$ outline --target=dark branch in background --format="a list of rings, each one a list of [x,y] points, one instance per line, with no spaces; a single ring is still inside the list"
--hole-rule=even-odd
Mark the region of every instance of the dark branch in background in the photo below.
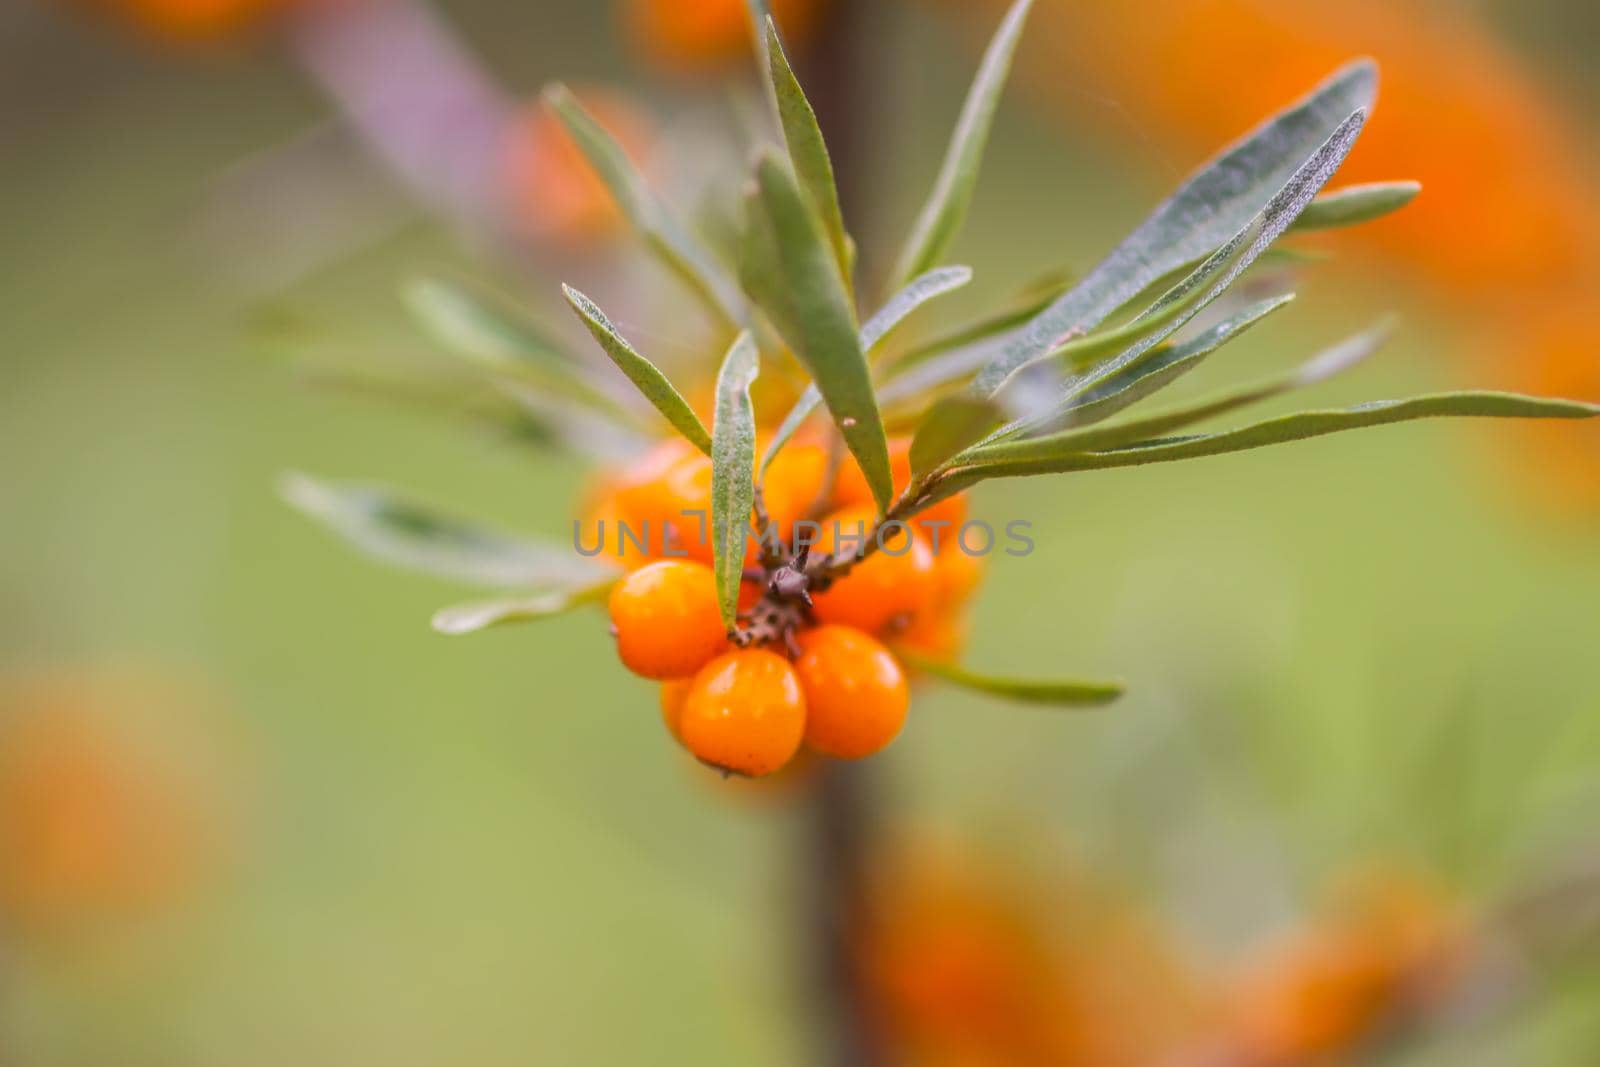
[[[868,844],[875,832],[875,783],[868,763],[823,760],[813,783],[806,829],[810,840],[800,859],[809,866],[797,880],[808,894],[803,934],[817,1009],[818,1062],[839,1067],[874,1067],[890,1062],[868,1000],[859,956],[852,948],[860,943],[865,915]],[[811,48],[802,57],[802,77],[830,151],[842,208],[847,221],[867,218],[869,141],[873,124],[868,104],[875,96],[864,82],[870,75],[865,52],[872,38],[868,30],[870,0],[835,0]]]

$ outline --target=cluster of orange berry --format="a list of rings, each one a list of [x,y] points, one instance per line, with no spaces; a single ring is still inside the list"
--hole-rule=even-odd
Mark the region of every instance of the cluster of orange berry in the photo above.
[[[632,672],[661,682],[662,714],[671,733],[701,761],[728,772],[757,777],[781,769],[804,745],[824,755],[852,760],[878,752],[899,735],[910,703],[906,670],[891,647],[935,660],[952,658],[961,643],[963,610],[981,575],[984,560],[962,548],[957,533],[965,517],[965,498],[954,496],[902,525],[879,529],[869,488],[851,458],[834,463],[826,446],[798,440],[776,455],[761,484],[762,525],[747,542],[738,627],[730,633],[720,615],[706,527],[711,495],[712,461],[682,440],[659,444],[640,464],[605,481],[589,514],[597,543],[615,552],[629,572],[610,593],[609,609],[620,658]],[[895,480],[902,489],[909,481],[909,440],[890,441]]]

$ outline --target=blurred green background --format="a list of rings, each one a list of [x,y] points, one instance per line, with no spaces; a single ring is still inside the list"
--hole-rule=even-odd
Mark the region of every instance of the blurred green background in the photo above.
[[[117,950],[56,954],[22,942],[0,955],[0,1061],[22,1065],[330,1063],[809,1063],[794,967],[798,812],[780,798],[743,794],[699,771],[659,729],[653,688],[617,669],[598,613],[456,640],[432,634],[427,617],[462,590],[362,562],[280,502],[274,486],[284,470],[402,485],[459,510],[561,539],[583,478],[570,462],[442,422],[307,388],[281,351],[300,341],[363,354],[426,352],[398,303],[397,285],[423,270],[487,271],[452,235],[418,217],[269,293],[234,285],[227,257],[254,253],[196,239],[195,217],[227,169],[324,119],[328,107],[275,47],[175,48],[69,9],[27,3],[0,34],[0,301],[6,386],[0,394],[0,665],[13,676],[127,663],[205,686],[213,699],[189,725],[223,741],[223,796],[197,798],[227,822],[225,856],[192,900]],[[1432,423],[1220,460],[982,489],[979,513],[1033,521],[1037,553],[995,562],[976,609],[969,660],[990,669],[1122,676],[1131,686],[1122,704],[1095,714],[1043,714],[931,689],[919,694],[905,736],[880,762],[895,833],[951,834],[1021,856],[1045,876],[1086,866],[1149,894],[1208,959],[1228,960],[1336,869],[1368,857],[1399,857],[1440,873],[1470,897],[1489,896],[1550,855],[1590,847],[1600,767],[1600,538],[1592,518],[1560,511],[1518,485],[1542,460],[1511,428]],[[1015,96],[1003,115],[957,260],[978,266],[980,296],[999,296],[1044,268],[1087,266],[1172,183],[1097,140],[1067,136]],[[1408,318],[1380,360],[1323,390],[1330,403],[1439,388],[1464,379],[1456,326],[1383,273],[1311,272],[1298,305],[1197,376],[1196,390],[1294,359],[1399,305]],[[926,181],[973,62],[965,41],[926,11],[896,4],[873,237],[892,238],[910,211],[885,192]],[[613,39],[606,4],[447,4],[446,11],[492,70],[522,91],[550,77],[651,86]],[[1518,1015],[1485,1062],[1580,1062],[1600,1006],[1583,985]],[[1551,39],[1577,108],[1596,91],[1593,59],[1499,11],[1529,55]],[[697,105],[696,89],[678,86],[645,98],[663,112]]]

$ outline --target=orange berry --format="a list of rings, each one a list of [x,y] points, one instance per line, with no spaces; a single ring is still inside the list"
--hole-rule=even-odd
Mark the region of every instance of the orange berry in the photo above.
[[[656,559],[669,554],[710,563],[713,551],[708,533],[710,512],[711,460],[679,437],[658,445],[637,468],[623,478],[612,496],[619,519],[628,524],[628,536],[623,538],[624,555],[641,555],[637,542],[645,544],[643,555]],[[618,531],[608,531],[608,543],[614,545]]]
[[[694,678],[678,720],[682,741],[699,760],[726,771],[756,777],[772,773],[787,764],[799,748],[805,730],[806,704],[797,674],[787,660],[774,652],[753,648],[728,651],[704,666]]]
[[[892,643],[937,661],[952,662],[958,659],[967,642],[965,620],[959,613],[935,610],[923,612],[910,619],[903,629],[896,630],[892,636]]]
[[[670,68],[686,72],[696,72],[744,60],[749,51],[749,16],[744,0],[628,0],[622,13],[630,36],[653,61]],[[774,16],[789,40],[801,40],[810,33],[826,0],[775,0],[771,5]]]
[[[820,446],[790,442],[775,458],[767,472],[763,484],[763,498],[768,516],[780,539],[787,543],[793,541],[796,523],[805,518],[817,499],[826,475],[828,459],[826,450]]]
[[[930,607],[936,591],[933,555],[921,538],[909,529],[896,529],[883,537],[883,545],[826,590],[815,595],[815,613],[821,621],[848,625],[870,633],[876,632],[898,617],[912,617]],[[844,552],[872,535],[875,519],[872,507],[845,508],[824,519],[814,553]]]
[[[663,722],[672,736],[681,743],[680,722],[684,704],[692,684],[692,678],[680,678],[663,682],[659,690],[660,708]]]
[[[985,557],[965,551],[952,539],[934,555],[934,573],[936,585],[935,608],[946,611],[960,607],[968,601],[980,583],[986,568]]]
[[[720,615],[713,573],[705,565],[679,560],[662,560],[645,566],[623,578],[610,593],[609,613],[616,632],[618,655],[631,671],[650,679],[673,679],[692,675],[727,646],[727,635]]]
[[[898,662],[885,646],[869,635],[846,626],[824,625],[798,635],[801,654],[794,663],[806,701],[805,741],[810,747],[835,758],[856,759],[875,754],[895,739],[905,722],[909,701],[907,681]]]
[[[964,494],[947,498],[913,518],[913,525],[941,551],[955,540],[967,514],[967,504]],[[859,466],[852,457],[847,456],[841,465],[834,492],[836,506],[871,505],[874,499]],[[909,484],[911,475],[910,458],[910,437],[897,437],[889,440],[889,452],[892,480],[896,493],[903,491]]]

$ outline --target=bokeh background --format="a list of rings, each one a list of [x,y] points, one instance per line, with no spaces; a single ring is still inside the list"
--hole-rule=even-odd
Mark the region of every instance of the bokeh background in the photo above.
[[[512,437],[319,383],[317,368],[408,366],[429,357],[396,292],[421,272],[491,278],[554,316],[556,281],[591,287],[662,351],[693,360],[700,329],[604,218],[553,232],[519,209],[534,251],[505,249],[505,219],[443,214],[481,174],[424,195],[362,147],[306,40],[317,19],[266,12],[249,26],[194,24],[181,4],[11,1],[0,21],[0,788],[0,1063],[21,1064],[818,1063],[805,968],[808,818],[801,787],[739,788],[697,768],[659,729],[653,689],[618,670],[598,613],[454,640],[430,632],[427,617],[463,590],[362,562],[283,504],[275,489],[284,470],[393,483],[508,526],[565,538],[584,471]],[[912,889],[946,878],[1001,900],[1054,939],[1076,885],[1125,903],[1209,986],[1308,921],[1328,886],[1354,870],[1407,871],[1475,918],[1600,853],[1600,439],[1592,428],[1525,428],[1428,423],[1254,455],[981,489],[980,511],[1034,522],[1036,553],[995,563],[977,605],[967,658],[990,669],[1120,675],[1126,700],[1098,713],[1046,714],[928,689],[899,744],[875,763],[876,855]],[[1338,256],[1305,268],[1297,307],[1230,350],[1226,376],[1278,366],[1398,308],[1405,324],[1381,358],[1323,391],[1333,401],[1475,384],[1600,397],[1600,190],[1592,155],[1600,80],[1592,3],[1200,0],[1118,4],[1039,0],[956,259],[978,268],[978,282],[928,318],[949,323],[1050,269],[1084,269],[1185,172],[1351,54],[1385,62],[1386,91],[1351,176],[1424,180],[1414,213],[1306,246]],[[468,64],[518,102],[555,76],[620,98],[665,189],[716,209],[707,175],[740,118],[723,86],[750,77],[741,44],[678,42],[607,0],[455,1],[435,9]],[[849,82],[870,127],[853,225],[872,259],[915,212],[999,4],[884,0],[853,12],[868,75]],[[1600,960],[1581,892],[1556,908],[1571,926],[1509,971],[1516,996],[1355,1061],[1588,1064],[1600,1053]],[[1175,996],[1153,986],[1119,995],[1106,1017],[1135,1030]],[[377,56],[394,85],[423,78],[412,56]]]

